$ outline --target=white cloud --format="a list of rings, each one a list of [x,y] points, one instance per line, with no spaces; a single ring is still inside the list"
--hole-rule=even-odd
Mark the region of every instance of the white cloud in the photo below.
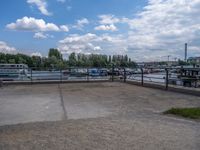
[[[119,23],[120,21],[120,19],[115,17],[114,15],[109,14],[107,15],[101,15],[97,16],[100,18],[99,24],[100,22],[100,25],[95,27],[94,29],[96,30],[109,31],[116,31],[118,30],[116,26],[115,27],[115,23]]]
[[[161,56],[167,55],[171,55],[174,57],[179,57],[179,58],[184,56],[184,43],[186,42],[196,47],[200,47],[199,41],[200,29],[200,0],[149,0],[148,5],[144,7],[142,12],[138,13],[136,17],[132,19],[126,18],[122,18],[123,22],[125,22],[129,24],[131,30],[132,30],[129,34],[127,38],[128,44],[127,42],[129,52],[136,57],[147,60],[154,60]],[[189,50],[189,54],[192,55],[195,53]]]
[[[99,51],[103,49],[99,46],[95,46],[93,49],[95,50],[93,51]]]
[[[60,43],[69,43],[78,42],[83,43],[89,41],[95,40],[97,37],[96,35],[91,33],[88,33],[84,35],[73,34],[67,37],[63,40],[60,41]]]
[[[68,26],[66,25],[61,25],[60,28],[62,31],[68,32],[69,30]]]
[[[43,39],[48,38],[46,37],[48,36],[43,33],[39,32],[34,34],[34,38],[41,39]]]
[[[81,29],[86,25],[90,23],[88,19],[87,18],[83,18],[79,20],[78,19],[76,25],[73,26],[73,28],[75,28],[79,30],[83,30]]]
[[[41,32],[36,32],[38,33],[35,33],[33,37],[37,39],[44,39],[49,38],[53,38],[53,35],[45,34]]]
[[[66,8],[69,12],[72,8],[72,6],[67,6]]]
[[[77,21],[77,24],[80,25],[80,26],[85,24],[89,24],[89,22],[87,18],[83,18],[83,19]]]
[[[116,26],[112,24],[110,25],[102,25],[95,27],[95,30],[99,30],[108,31],[117,31],[118,30]]]
[[[60,41],[58,45],[60,49],[64,52],[81,52],[86,53],[93,50],[88,50],[88,43],[91,43],[94,47],[98,46],[102,48],[101,53],[112,54],[122,54],[126,53],[134,59],[138,61],[147,61],[164,60],[168,60],[163,56],[171,55],[173,59],[174,57],[183,58],[184,56],[184,43],[188,43],[188,56],[195,56],[199,55],[200,49],[200,9],[200,0],[149,0],[148,4],[138,13],[132,18],[117,18],[113,15],[101,15],[99,23],[100,23],[99,27],[94,28],[106,30],[110,25],[118,23],[127,23],[131,29],[126,30],[122,35],[111,34],[97,35],[93,34],[79,35],[71,35]]]
[[[9,46],[6,42],[2,41],[0,41],[0,52],[7,53],[12,53],[16,51],[17,50],[13,47]]]
[[[97,38],[98,37],[94,34],[89,33],[84,35],[80,35],[74,34],[69,36],[64,39],[59,41],[59,45],[58,48],[62,53],[69,53],[67,54],[74,52],[78,53],[83,52],[87,52],[87,53],[94,50],[94,46],[95,47],[91,42]]]
[[[59,41],[58,46],[61,51],[65,53],[74,52],[81,52],[86,53],[95,52],[95,49],[101,49],[101,53],[106,53],[119,54],[128,53],[131,57],[141,61],[142,60],[150,61],[164,59],[164,56],[169,55],[180,58],[184,56],[184,43],[188,43],[189,47],[188,49],[189,55],[199,55],[200,49],[200,4],[200,0],[148,0],[148,4],[132,18],[119,18],[112,14],[106,15],[100,15],[98,24],[95,30],[113,31],[117,30],[115,25],[121,23],[125,23],[129,25],[129,29],[121,30],[122,35],[117,35],[113,33],[109,32],[111,34],[98,35],[90,33],[83,35],[76,34],[67,36],[65,39]],[[7,24],[7,29],[39,32],[54,31],[66,31],[70,29],[66,26],[56,25],[52,23],[46,23],[43,19],[38,19],[25,17],[17,20],[16,23]],[[87,18],[77,20],[76,25],[72,26],[72,28],[76,28],[82,30],[84,26],[90,23]],[[118,27],[120,31],[120,24]]]
[[[42,57],[42,54],[39,52],[35,52],[30,55],[32,56],[37,56]]]
[[[100,50],[101,52],[102,53],[109,54],[113,53],[114,54],[124,54],[125,50],[125,42],[124,38],[120,35],[116,36],[110,36],[106,34],[99,36],[95,35],[97,34],[88,33],[87,34],[81,35],[75,34],[67,36],[65,39],[59,41],[58,45],[58,49],[63,53],[67,53],[68,54],[73,52],[80,53],[86,53],[84,54],[93,53],[99,53]]]
[[[46,0],[27,0],[27,3],[32,5],[36,5],[42,14],[49,16],[53,14],[51,13],[47,10],[47,4]]]
[[[114,24],[120,22],[120,19],[115,17],[114,15],[108,14],[106,15],[99,15],[100,20],[101,19],[99,22],[101,24]]]
[[[6,25],[6,28],[10,29],[10,30],[25,31],[39,32],[56,31],[67,31],[68,29],[66,25],[63,25],[59,27],[56,25],[52,23],[47,23],[42,19],[36,19],[32,17],[26,17],[26,16],[21,19],[17,19],[15,23],[11,23]]]
[[[199,55],[200,45],[199,41],[200,41],[200,0],[192,0],[194,1],[186,0],[149,0],[148,4],[138,13],[136,14],[134,18],[118,18],[111,14],[107,15],[100,15],[99,25],[94,28],[95,30],[112,31],[117,31],[115,24],[120,23],[127,23],[131,29],[125,31],[122,35],[105,35],[97,36],[90,40],[85,43],[86,46],[89,42],[102,48],[102,53],[106,50],[115,54],[127,53],[133,58],[138,61],[146,61],[163,60],[165,55],[171,55],[174,57],[183,58],[184,54],[184,43],[188,42],[189,46],[189,55]],[[80,49],[82,47],[76,47],[76,42],[74,42],[72,46]],[[76,38],[80,37],[82,35],[77,35]],[[81,51],[85,51],[83,48]]]

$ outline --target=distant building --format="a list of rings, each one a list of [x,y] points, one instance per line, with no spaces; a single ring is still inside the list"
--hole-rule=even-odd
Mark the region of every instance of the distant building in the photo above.
[[[177,66],[178,64],[178,62],[176,61],[157,61],[153,62],[139,62],[136,64],[140,67],[153,68],[157,68],[161,67],[162,69],[162,67],[173,66]]]
[[[187,61],[190,63],[195,64],[200,64],[200,57],[189,57]]]

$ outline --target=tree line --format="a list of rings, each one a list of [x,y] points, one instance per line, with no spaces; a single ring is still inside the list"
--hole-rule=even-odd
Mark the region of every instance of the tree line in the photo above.
[[[12,54],[0,53],[0,63],[15,64],[27,64],[30,68],[41,69],[39,70],[46,69],[63,69],[69,67],[110,67],[113,65],[120,67],[135,67],[136,63],[130,59],[127,55],[118,55],[110,56],[98,54],[92,54],[88,55],[80,53],[79,54],[73,53],[70,54],[68,60],[64,60],[62,54],[56,49],[51,48],[53,49],[49,49],[48,56],[49,57],[31,56],[27,55],[18,53],[19,54]]]

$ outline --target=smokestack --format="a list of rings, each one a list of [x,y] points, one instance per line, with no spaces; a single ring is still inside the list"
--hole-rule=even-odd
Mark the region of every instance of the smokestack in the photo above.
[[[187,63],[187,43],[185,43],[185,60]]]

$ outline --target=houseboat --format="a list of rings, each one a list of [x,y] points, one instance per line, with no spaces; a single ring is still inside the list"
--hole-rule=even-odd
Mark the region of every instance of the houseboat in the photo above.
[[[0,64],[0,79],[3,80],[13,80],[20,79],[26,76],[28,72],[28,66],[25,64]]]
[[[170,83],[173,84],[179,85],[187,87],[196,87],[194,88],[200,87],[200,69],[199,67],[187,66],[186,67],[182,66],[183,67],[178,67],[174,69],[170,75],[169,80]]]

